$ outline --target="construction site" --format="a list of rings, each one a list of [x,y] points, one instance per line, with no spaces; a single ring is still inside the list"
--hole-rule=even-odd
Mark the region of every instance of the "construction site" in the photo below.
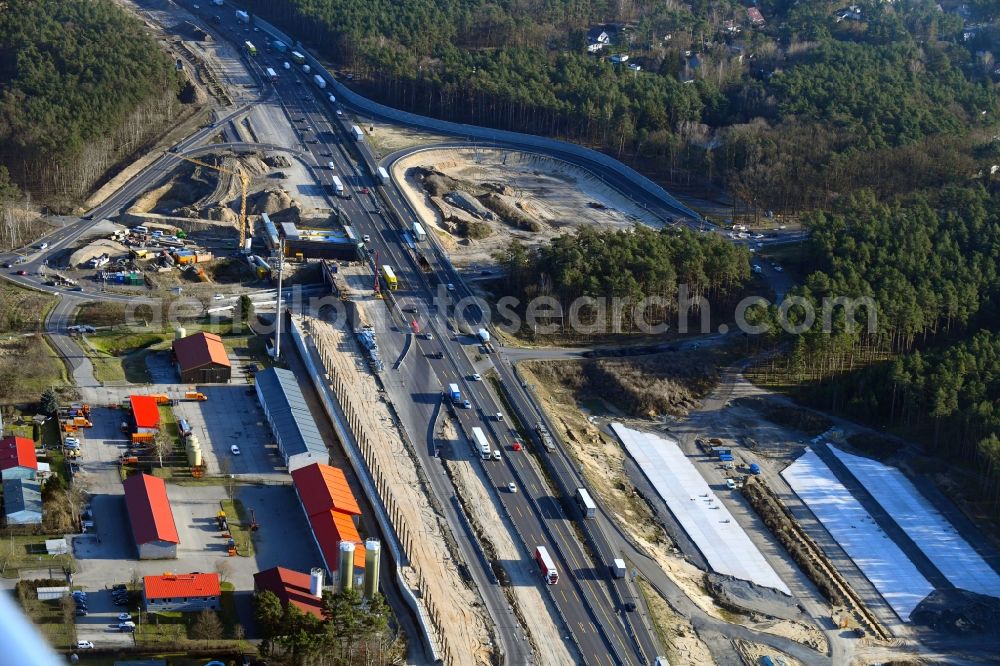
[[[536,154],[480,148],[459,149],[430,147],[405,156],[393,164],[393,175],[424,224],[434,231],[456,266],[482,266],[494,263],[493,256],[515,239],[530,247],[539,245],[581,226],[590,225],[613,229],[627,229],[638,223],[659,227],[666,223],[604,183],[595,173],[556,159]]]

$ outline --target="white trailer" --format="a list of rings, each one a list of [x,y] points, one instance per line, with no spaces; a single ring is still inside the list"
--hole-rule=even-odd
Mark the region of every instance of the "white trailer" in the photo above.
[[[475,442],[476,447],[482,459],[486,460],[491,457],[491,447],[482,429],[478,427],[473,427],[472,432]]]
[[[318,88],[323,89],[326,87],[326,81],[322,76],[317,74],[313,76],[313,80],[315,84]]]
[[[344,188],[343,184],[338,176],[332,176],[332,183],[336,196],[343,196],[344,192]]]
[[[385,168],[380,166],[377,170],[377,176],[379,180],[383,184],[388,184],[390,180],[389,174]]]
[[[422,242],[426,240],[426,233],[422,225],[418,222],[414,222],[412,229],[413,235],[416,242]]]
[[[585,519],[592,519],[596,517],[597,508],[588,491],[584,488],[577,488],[576,493],[576,500],[583,514]]]
[[[360,127],[357,125],[352,125],[351,132],[357,142],[363,140],[364,134]]]

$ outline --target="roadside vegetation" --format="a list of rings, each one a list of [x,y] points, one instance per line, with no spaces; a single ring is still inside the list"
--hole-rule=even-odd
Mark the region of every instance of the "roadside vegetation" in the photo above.
[[[307,665],[325,663],[330,659],[340,664],[394,663],[395,659],[403,657],[399,641],[394,639],[388,623],[390,615],[389,609],[380,593],[365,603],[356,588],[335,593],[325,590],[321,601],[323,620],[303,612],[290,603],[285,608],[274,594],[266,591],[254,595],[254,619],[263,641],[260,648],[262,655],[272,655],[286,660],[290,663]]]
[[[560,236],[533,251],[514,240],[498,258],[505,272],[504,291],[526,304],[537,296],[552,296],[560,303],[563,315],[551,318],[560,335],[586,337],[614,332],[632,333],[643,332],[640,321],[651,327],[666,324],[673,330],[678,324],[678,300],[707,297],[718,312],[741,294],[750,276],[749,253],[719,236],[672,229],[654,230],[640,225],[627,231],[603,231],[588,227],[580,228],[575,234]],[[599,304],[585,305],[578,310],[579,326],[571,326],[569,315],[575,300],[584,299],[606,299],[604,312]],[[697,327],[699,309],[693,307],[684,314],[692,317]],[[612,298],[627,304],[619,313],[614,311]],[[620,316],[619,332],[611,329]]]

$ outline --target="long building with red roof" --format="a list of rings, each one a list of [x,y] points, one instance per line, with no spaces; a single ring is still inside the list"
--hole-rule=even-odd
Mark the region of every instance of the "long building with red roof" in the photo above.
[[[221,610],[221,588],[219,573],[196,573],[182,574],[166,573],[159,576],[145,576],[143,580],[143,599],[147,612],[168,611],[191,612],[205,610]]]
[[[126,504],[133,536],[139,553],[139,559],[168,559],[175,558],[179,538],[171,508],[168,500],[165,483],[162,479],[144,474],[139,474],[128,477],[123,484]]]
[[[322,555],[326,568],[331,574],[338,571],[340,542],[346,541],[355,543],[357,547],[354,552],[354,568],[363,568],[365,563],[365,553],[360,536],[354,522],[354,517],[362,514],[342,470],[322,463],[314,463],[297,469],[292,472],[293,483],[311,528],[316,543]]]

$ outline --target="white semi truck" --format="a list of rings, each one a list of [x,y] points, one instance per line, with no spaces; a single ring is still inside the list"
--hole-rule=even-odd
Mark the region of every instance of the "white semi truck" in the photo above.
[[[482,429],[478,427],[473,427],[472,432],[475,442],[475,444],[480,456],[484,460],[488,460],[491,456],[491,447]]]

